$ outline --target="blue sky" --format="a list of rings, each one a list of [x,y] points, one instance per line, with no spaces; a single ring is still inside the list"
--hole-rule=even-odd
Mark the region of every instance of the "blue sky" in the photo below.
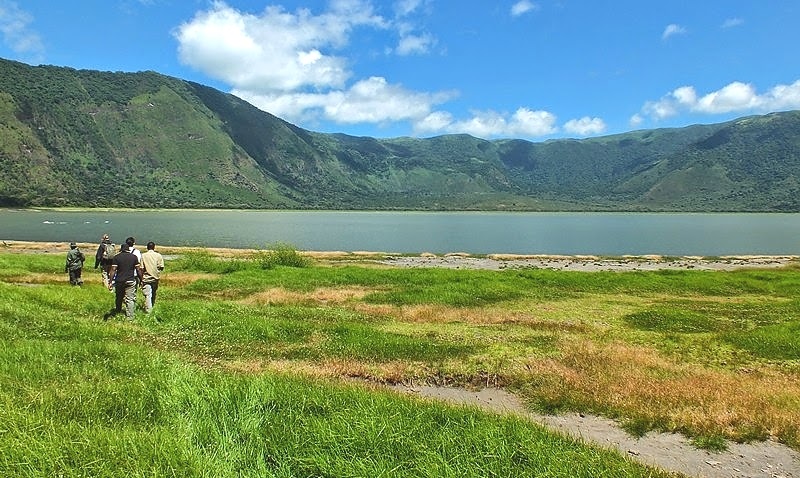
[[[800,2],[793,0],[607,0],[395,0],[305,0],[85,0],[65,3],[48,0],[0,0],[0,57],[36,65],[45,64],[108,71],[153,71],[205,84],[236,95],[269,112],[306,129],[380,138],[465,133],[486,139],[517,138],[539,141],[554,138],[583,138],[643,129],[719,122],[746,115],[800,109]]]

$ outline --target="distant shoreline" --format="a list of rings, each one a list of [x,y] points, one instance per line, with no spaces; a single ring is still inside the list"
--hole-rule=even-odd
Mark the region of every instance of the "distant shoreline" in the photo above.
[[[699,270],[722,271],[750,268],[780,268],[800,264],[800,255],[747,255],[706,257],[696,256],[627,255],[615,257],[588,255],[527,255],[498,253],[479,255],[457,252],[441,254],[423,252],[416,254],[404,254],[375,251],[300,251],[301,254],[321,262],[340,263],[362,263],[404,268],[436,268],[493,270],[516,269],[546,269],[590,272],[601,271]],[[62,254],[69,250],[69,242],[43,242],[0,239],[0,252]],[[257,251],[251,248],[227,248],[157,245],[157,250],[167,255],[177,255],[194,250],[204,250],[216,256],[228,258],[245,257]],[[91,255],[99,244],[80,242],[78,246]],[[137,244],[141,249],[144,244]]]

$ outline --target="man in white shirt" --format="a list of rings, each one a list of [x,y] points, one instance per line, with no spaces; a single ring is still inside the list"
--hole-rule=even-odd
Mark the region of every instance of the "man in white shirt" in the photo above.
[[[133,237],[128,237],[125,242],[129,247],[129,252],[135,255],[141,264],[142,258],[142,254],[138,249],[134,247],[135,243],[135,238]]]
[[[145,299],[145,309],[148,314],[151,312],[155,304],[157,291],[161,272],[164,268],[164,263],[163,256],[159,253],[155,251],[155,243],[151,241],[147,243],[147,251],[142,256],[142,289]]]

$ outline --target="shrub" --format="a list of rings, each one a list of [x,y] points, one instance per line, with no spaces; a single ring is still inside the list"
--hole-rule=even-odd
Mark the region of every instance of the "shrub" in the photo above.
[[[303,256],[298,252],[296,248],[289,244],[283,243],[277,243],[272,245],[268,245],[266,249],[256,252],[254,259],[260,265],[262,269],[270,269],[276,266],[299,267],[297,268],[309,267],[311,260]]]

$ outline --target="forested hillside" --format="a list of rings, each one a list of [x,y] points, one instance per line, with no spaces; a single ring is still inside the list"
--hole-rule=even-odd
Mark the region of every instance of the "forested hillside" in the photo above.
[[[727,123],[642,131],[582,140],[554,140],[536,143],[522,140],[487,141],[465,135],[448,135],[425,139],[403,138],[381,139],[311,132],[288,123],[233,96],[199,84],[150,72],[115,73],[29,65],[0,59],[0,206],[186,207],[199,208],[580,210],[783,211],[800,211],[800,112],[796,111],[743,118]]]

